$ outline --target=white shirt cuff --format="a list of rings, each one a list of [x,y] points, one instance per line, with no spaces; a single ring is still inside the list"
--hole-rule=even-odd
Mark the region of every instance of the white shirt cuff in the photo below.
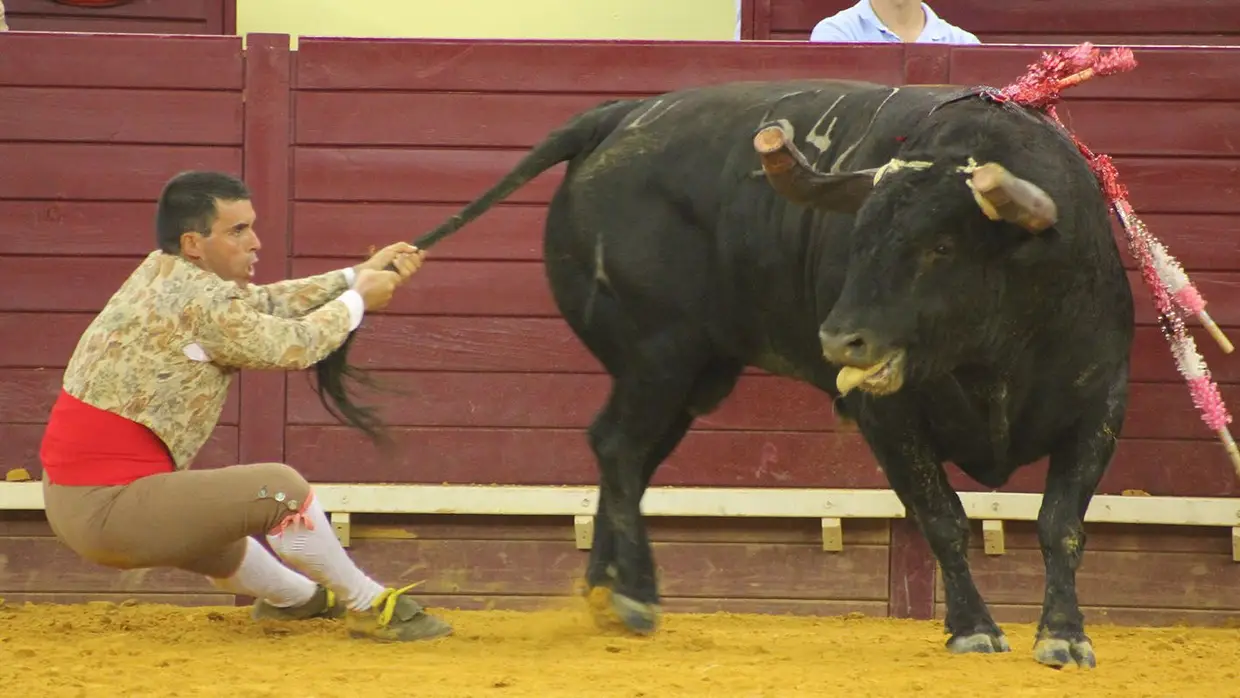
[[[336,298],[343,302],[348,309],[350,317],[350,331],[355,330],[360,324],[365,311],[365,303],[360,293],[353,289],[349,289]]]
[[[345,277],[347,285],[351,290],[356,282],[356,271],[351,267],[346,267],[341,270]]]

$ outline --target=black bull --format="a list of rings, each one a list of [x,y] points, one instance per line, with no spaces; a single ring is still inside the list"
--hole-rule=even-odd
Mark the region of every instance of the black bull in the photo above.
[[[594,607],[640,633],[655,629],[659,599],[653,557],[639,503],[653,475],[699,416],[709,413],[729,395],[744,367],[754,366],[815,385],[833,397],[838,411],[855,421],[892,487],[927,540],[943,572],[950,651],[993,652],[1010,649],[970,576],[967,516],[941,465],[950,460],[984,487],[1001,487],[1016,468],[1049,456],[1049,471],[1037,524],[1047,583],[1034,657],[1047,665],[1096,665],[1077,599],[1075,579],[1085,544],[1083,515],[1112,457],[1123,424],[1134,319],[1132,296],[1109,224],[1107,203],[1085,160],[1062,132],[1041,115],[947,86],[902,87],[824,80],[730,84],[607,102],[576,116],[536,146],[502,181],[420,241],[424,246],[453,232],[548,168],[567,160],[567,173],[548,207],[544,243],[546,272],[557,306],[570,327],[612,377],[611,394],[587,432],[600,471],[600,496],[586,581]],[[378,435],[378,421],[344,395],[347,346],[318,367],[320,394],[349,422]]]

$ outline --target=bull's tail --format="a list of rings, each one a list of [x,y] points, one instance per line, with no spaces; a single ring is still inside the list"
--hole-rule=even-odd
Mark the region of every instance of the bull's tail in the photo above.
[[[480,196],[433,230],[417,239],[413,245],[424,250],[459,229],[479,216],[545,171],[560,163],[591,152],[598,146],[641,101],[636,99],[608,100],[589,110],[577,114],[536,146],[502,179]]]
[[[591,152],[640,104],[642,100],[628,99],[607,101],[576,115],[537,145],[503,178],[479,197],[431,231],[415,240],[413,244],[421,249],[428,249],[440,240],[457,231],[542,173],[560,163]],[[355,333],[351,333],[341,346],[315,365],[316,389],[321,403],[338,421],[360,429],[379,445],[391,445],[382,432],[382,423],[372,408],[354,404],[346,388],[345,379],[350,378],[371,387],[376,387],[366,374],[348,363],[348,353]]]

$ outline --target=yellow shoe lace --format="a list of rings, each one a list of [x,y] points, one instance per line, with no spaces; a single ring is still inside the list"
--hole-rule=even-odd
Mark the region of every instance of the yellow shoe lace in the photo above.
[[[325,588],[326,594],[326,604],[324,610],[330,610],[336,606],[336,596],[334,592],[330,589]]]
[[[381,627],[387,627],[392,619],[399,596],[420,585],[424,582],[419,581],[399,589],[390,588],[386,589],[380,597],[379,606],[378,622]]]

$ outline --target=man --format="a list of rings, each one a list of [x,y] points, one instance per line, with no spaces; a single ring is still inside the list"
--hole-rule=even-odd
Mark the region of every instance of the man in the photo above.
[[[350,635],[385,640],[418,640],[449,635],[451,627],[427,613],[401,589],[385,588],[357,568],[339,543],[310,485],[293,468],[275,462],[196,471],[187,467],[215,427],[233,376],[241,369],[305,369],[339,347],[366,311],[384,308],[396,288],[420,267],[425,254],[405,243],[391,245],[356,267],[262,286],[250,284],[260,248],[250,194],[242,180],[217,172],[186,172],[171,178],[161,193],[156,214],[156,249],[138,266],[83,333],[70,360],[41,445],[46,516],[58,539],[86,559],[115,568],[175,567],[208,576],[218,588],[258,599],[251,614],[256,618],[295,619],[344,616]],[[277,555],[302,574],[286,567],[252,536],[263,535]],[[399,272],[383,271],[391,263]]]
[[[868,43],[893,42],[918,43],[981,44],[980,40],[974,35],[949,23],[937,16],[929,6],[918,0],[860,0],[858,3],[820,21],[811,32],[810,42],[845,42]]]

